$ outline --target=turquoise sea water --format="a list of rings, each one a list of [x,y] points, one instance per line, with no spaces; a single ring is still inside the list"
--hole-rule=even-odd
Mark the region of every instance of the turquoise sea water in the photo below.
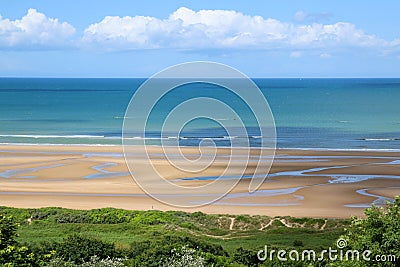
[[[270,104],[277,128],[277,146],[281,148],[373,149],[400,149],[400,79],[254,79]],[[63,144],[121,144],[121,131],[125,110],[132,95],[145,79],[62,79],[0,78],[0,143]],[[181,101],[194,97],[205,96],[228,101],[241,113],[248,117],[246,108],[224,91],[205,84],[193,84],[175,92],[159,103],[159,110],[155,111],[153,118],[154,126],[165,118],[163,114]],[[178,138],[181,145],[196,145],[204,138],[212,138],[217,145],[226,146],[230,144],[230,139],[226,137],[226,132],[214,122],[201,122],[177,136],[171,133],[170,138]],[[147,138],[158,145],[160,134],[156,131],[145,134],[132,132],[130,138]],[[248,127],[250,144],[257,145],[260,141],[257,130]],[[221,123],[230,118],[220,118]]]

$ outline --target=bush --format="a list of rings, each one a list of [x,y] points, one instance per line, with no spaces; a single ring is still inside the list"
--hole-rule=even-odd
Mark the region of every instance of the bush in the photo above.
[[[159,224],[172,223],[176,222],[176,219],[173,213],[168,213],[160,211],[141,211],[143,212],[138,212],[135,217],[131,220],[134,223],[146,225],[155,225]]]
[[[294,240],[293,243],[294,246],[303,246],[303,241],[299,240]]]
[[[183,228],[191,229],[195,229],[196,228],[194,224],[190,222],[183,222],[179,225]]]
[[[260,262],[257,256],[256,252],[249,250],[244,249],[241,247],[235,251],[233,257],[235,261],[235,262],[246,265],[247,266],[257,266]]]
[[[55,222],[60,223],[87,223],[90,221],[85,211],[68,211],[64,212],[60,212],[54,215]]]
[[[204,258],[199,255],[196,251],[195,249],[190,248],[186,246],[184,246],[179,249],[172,249],[171,254],[172,252],[172,255],[166,259],[164,261],[162,265],[168,267],[203,267],[204,265]]]
[[[25,223],[26,221],[30,216],[30,211],[27,209],[22,209],[7,207],[1,206],[0,209],[0,214],[4,215],[5,216],[11,216],[15,222],[21,223]]]
[[[236,216],[236,219],[238,222],[249,223],[251,222],[251,217],[248,215],[240,215]]]
[[[155,241],[145,241],[132,243],[131,248],[125,256],[131,259],[129,262],[133,266],[160,266],[160,264],[166,263],[168,259],[176,259],[174,255],[175,252],[180,253],[182,248],[196,248],[196,255],[203,257],[203,255],[211,254],[215,257],[207,256],[207,264],[217,266],[217,263],[223,261],[228,255],[226,251],[220,245],[216,245],[197,239],[191,237],[172,235],[168,234],[166,235],[159,235]],[[164,259],[164,262],[159,260]]]
[[[2,250],[9,246],[15,245],[16,242],[15,239],[17,236],[16,229],[17,231],[18,224],[14,222],[14,221],[13,217],[9,216],[7,217],[3,215],[0,215],[0,250]]]
[[[366,217],[365,219],[359,218],[353,218],[350,227],[346,229],[346,233],[343,237],[348,243],[348,247],[360,251],[370,250],[372,254],[371,258],[377,255],[395,255],[397,260],[398,265],[400,258],[400,198],[396,197],[393,204],[388,203],[386,209],[374,206],[365,210]],[[373,265],[378,266],[394,266],[394,263],[388,262],[380,262],[382,263],[373,262]]]
[[[93,210],[89,211],[90,221],[89,220],[90,223],[101,224],[111,224],[124,223],[128,222],[135,216],[136,212],[134,211],[128,211],[120,209],[110,208],[105,208],[101,209]]]
[[[116,251],[114,245],[93,238],[85,237],[75,234],[64,239],[61,243],[57,244],[56,249],[56,255],[68,261],[71,261],[75,263],[82,263],[90,260],[92,256],[96,256],[101,259],[105,259],[109,257],[116,257]]]
[[[84,262],[81,264],[77,264],[73,262],[67,261],[61,258],[57,257],[51,260],[46,266],[47,267],[122,267],[126,265],[123,262],[124,260],[120,258],[111,258],[101,259],[97,256],[92,256],[88,262]]]
[[[41,260],[25,246],[21,246],[14,240],[17,236],[16,232],[18,225],[11,216],[0,215],[0,266],[22,266],[20,267],[28,266],[39,266]]]

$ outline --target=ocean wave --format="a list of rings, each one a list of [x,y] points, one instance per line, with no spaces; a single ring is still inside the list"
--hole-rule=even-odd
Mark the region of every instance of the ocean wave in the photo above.
[[[106,147],[110,147],[121,146],[118,144],[85,144],[77,143],[63,144],[45,143],[6,143],[2,142],[0,145],[9,146],[58,146],[63,147],[63,146],[67,147],[72,146],[93,147],[100,147],[104,146]]]
[[[112,118],[117,119],[131,119],[136,117],[122,116],[115,116]]]
[[[367,141],[399,141],[400,139],[400,138],[362,138],[358,140]]]
[[[163,138],[157,137],[144,137],[138,136],[134,136],[132,137],[123,137],[123,139],[128,140],[160,140]]]
[[[126,140],[179,140],[177,139],[182,140],[190,139],[192,138],[182,137],[173,136],[159,137],[150,137],[136,136],[126,137],[126,136],[122,138]]]
[[[334,151],[345,152],[349,151],[360,152],[400,152],[400,149],[384,148],[334,148],[314,147],[316,148],[311,147],[307,148],[297,147],[290,148],[292,147],[277,147],[277,150],[290,150],[309,151]]]
[[[132,137],[124,137],[124,139],[131,140],[201,140],[205,139],[220,140],[227,140],[237,138],[237,137],[222,136],[212,137],[189,137],[173,136],[153,137],[134,136]]]
[[[295,147],[277,147],[277,150],[286,151],[284,150],[291,151],[330,151],[345,152],[349,151],[354,152],[400,152],[400,149],[391,149],[369,148],[332,148],[314,147],[316,148],[311,147],[307,148]],[[69,147],[67,146],[98,147],[103,147],[101,146],[109,147],[122,146],[119,144],[91,144],[73,143],[65,144],[43,143],[26,143],[4,142],[0,142],[0,145],[5,146],[60,146],[64,146]],[[247,149],[249,148],[244,146],[242,147],[235,147],[235,149]],[[194,146],[190,145],[180,145],[180,147],[188,147],[190,148]],[[232,148],[229,146],[217,146],[223,148]],[[158,145],[150,145],[156,147],[161,147]],[[256,147],[252,149],[260,149],[260,147]]]
[[[201,137],[196,139],[205,139],[220,140],[230,140],[238,138],[241,138],[238,136],[214,136],[216,137],[210,136],[212,137],[202,138]]]
[[[80,138],[86,138],[84,139],[92,138],[96,139],[101,138],[105,138],[105,136],[103,135],[19,135],[15,135],[1,134],[0,137],[19,138],[32,138],[36,139],[43,138],[73,138],[71,139]]]
[[[58,139],[68,139],[75,140],[73,139],[86,140],[123,140],[121,139],[130,140],[170,140],[168,141],[177,140],[185,141],[196,140],[204,140],[227,141],[235,139],[259,139],[265,137],[259,136],[197,136],[177,136],[173,135],[169,136],[124,136],[124,137],[116,135],[101,135],[79,134],[66,135],[62,134],[58,135],[54,134],[17,134],[0,134],[0,138],[3,138],[3,144],[10,140],[4,140],[6,138],[20,139],[24,140],[35,139],[51,139],[49,140]]]

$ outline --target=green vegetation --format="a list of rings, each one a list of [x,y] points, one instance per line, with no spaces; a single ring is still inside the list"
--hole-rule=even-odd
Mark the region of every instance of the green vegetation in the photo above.
[[[346,233],[343,237],[348,243],[349,249],[360,251],[371,250],[371,261],[357,265],[353,264],[352,266],[395,266],[392,259],[397,259],[397,267],[400,263],[400,199],[399,197],[395,199],[394,204],[389,204],[386,209],[378,207],[373,207],[365,211],[366,217],[365,219],[353,218],[351,225],[346,231]],[[384,257],[390,261],[379,262],[373,261],[377,254],[381,259]]]
[[[0,215],[0,264],[3,266],[37,266],[44,265],[46,260],[52,257],[51,253],[44,253],[39,256],[34,254],[28,247],[22,246],[16,242],[17,233],[16,232],[18,225],[13,219],[12,216],[8,216]]]
[[[72,210],[60,208],[20,209],[5,207],[0,207],[0,265],[7,266],[174,266],[309,266],[310,262],[295,261],[282,263],[276,260],[270,261],[259,261],[256,253],[266,245],[273,250],[312,249],[318,252],[333,246],[341,235],[348,241],[350,247],[356,249],[370,249],[375,253],[400,255],[399,212],[399,199],[385,210],[375,207],[368,210],[366,219],[345,220],[258,216],[240,215],[215,215],[198,212],[192,213],[177,211],[130,211],[110,208],[90,210]],[[336,264],[325,261],[311,262],[312,266],[327,266]]]

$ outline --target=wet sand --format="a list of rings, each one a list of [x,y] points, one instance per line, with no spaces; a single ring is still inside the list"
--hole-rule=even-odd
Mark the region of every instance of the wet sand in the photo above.
[[[146,195],[134,181],[129,172],[120,146],[20,146],[2,145],[0,149],[0,205],[18,207],[44,207],[53,206],[78,209],[88,209],[104,207],[112,207],[128,209],[145,209],[199,211],[211,213],[254,214],[277,216],[347,218],[353,215],[362,216],[365,208],[373,204],[381,205],[400,193],[400,152],[360,151],[278,150],[269,177],[255,193],[248,193],[249,179],[242,179],[230,193],[215,203],[197,208],[178,208],[163,204]],[[152,156],[155,168],[169,180],[183,186],[200,186],[210,183],[225,170],[229,149],[218,149],[217,157],[212,166],[200,172],[188,173],[173,167],[162,155],[162,149],[150,146],[149,151]],[[183,148],[182,152],[195,160],[199,152],[196,148]],[[255,166],[255,162],[251,156],[245,174],[251,176]],[[232,159],[233,168],[242,164],[247,156]],[[136,155],[138,163],[132,171],[146,172],[140,164],[140,155]],[[257,155],[256,150],[251,153]]]

